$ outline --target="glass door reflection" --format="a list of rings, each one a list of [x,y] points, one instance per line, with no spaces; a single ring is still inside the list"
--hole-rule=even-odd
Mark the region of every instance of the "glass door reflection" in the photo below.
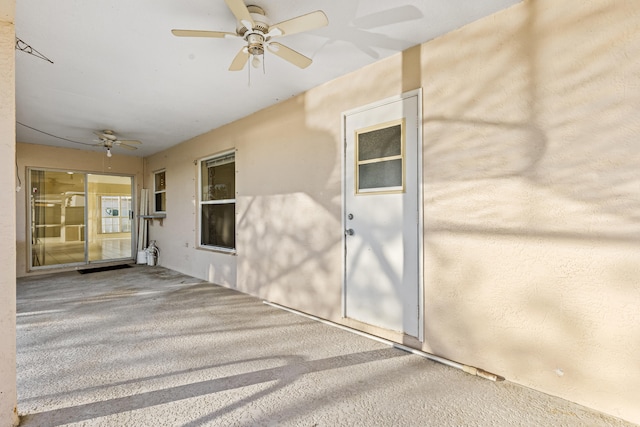
[[[29,169],[30,209],[29,213],[30,231],[31,268],[38,268],[84,265],[95,262],[133,259],[132,228],[133,220],[132,177],[81,173],[69,171],[57,171]]]
[[[31,229],[32,267],[85,263],[85,250],[85,175],[71,172],[60,172],[36,170],[32,170],[30,175],[31,183],[30,187]]]
[[[125,259],[132,258],[132,208],[132,177],[88,174],[88,229],[89,235],[88,258],[90,262]]]

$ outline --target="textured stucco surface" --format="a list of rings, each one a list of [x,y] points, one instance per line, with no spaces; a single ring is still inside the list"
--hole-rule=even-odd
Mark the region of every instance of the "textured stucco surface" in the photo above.
[[[321,323],[263,304],[261,300],[160,267],[137,266],[129,269],[80,275],[76,272],[21,278],[18,283],[18,344],[19,402],[23,417],[22,426],[327,426],[532,426],[631,426],[626,422],[508,382],[492,382]]]
[[[16,236],[15,190],[16,186],[14,161],[15,157],[15,58],[14,54],[15,32],[13,17],[15,2],[0,0],[0,172],[0,200],[3,200],[4,211],[0,219],[0,241],[4,242],[0,248],[0,427],[7,427],[17,424],[16,403],[16,381],[15,354],[16,350],[15,311],[16,256],[12,243]]]
[[[634,59],[640,52],[640,3],[621,1],[529,1],[422,46],[425,126],[425,262],[426,330],[431,351],[499,373],[507,378],[639,422],[640,365],[636,362],[640,349],[640,203],[639,192],[640,136],[640,63]]]
[[[170,256],[161,261],[172,268],[399,341],[407,338],[341,319],[342,249],[341,204],[341,112],[423,87],[423,134],[425,343],[409,342],[424,350],[505,376],[511,380],[640,423],[640,364],[636,363],[640,348],[640,210],[639,183],[640,145],[640,61],[640,2],[621,0],[530,0],[317,88],[147,159],[147,172],[167,167],[169,216],[166,227],[153,227],[152,235]],[[194,249],[196,174],[192,160],[230,148],[238,148],[238,255],[233,257]]]
[[[15,15],[15,0],[2,0],[0,3],[0,21],[13,24]]]

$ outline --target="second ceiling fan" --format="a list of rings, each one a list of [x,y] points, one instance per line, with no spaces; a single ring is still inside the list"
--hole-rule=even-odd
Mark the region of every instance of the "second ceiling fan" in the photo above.
[[[137,148],[135,145],[141,144],[141,142],[137,140],[120,140],[116,135],[114,131],[106,129],[108,130],[96,131],[92,132],[100,138],[95,145],[103,147],[107,149],[107,156],[112,157],[111,150],[116,146],[118,146],[130,150],[136,150]]]
[[[236,33],[216,31],[172,29],[174,36],[186,37],[233,38],[240,37],[247,43],[234,58],[228,70],[233,71],[238,71],[244,68],[250,57],[254,66],[260,65],[260,61],[266,50],[301,68],[306,68],[312,63],[311,59],[300,53],[280,43],[271,41],[275,38],[316,29],[328,25],[328,20],[325,14],[320,10],[296,17],[270,26],[263,9],[258,6],[246,6],[242,0],[225,0],[225,2],[237,20]]]

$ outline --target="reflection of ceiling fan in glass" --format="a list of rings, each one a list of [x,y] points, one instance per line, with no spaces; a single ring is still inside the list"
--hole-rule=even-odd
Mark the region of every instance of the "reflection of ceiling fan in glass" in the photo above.
[[[137,148],[135,145],[141,144],[141,142],[136,140],[121,140],[115,135],[114,131],[110,130],[104,130],[102,131],[94,131],[94,134],[99,137],[98,143],[95,145],[105,147],[107,150],[107,156],[110,157],[112,156],[111,149],[116,146],[118,146],[130,150],[136,150]]]
[[[306,68],[312,63],[311,59],[290,48],[271,40],[275,38],[316,29],[328,25],[328,20],[323,11],[316,11],[272,25],[268,22],[263,9],[257,6],[246,6],[242,0],[225,0],[226,4],[237,19],[236,33],[213,31],[188,30],[172,29],[174,36],[189,37],[233,38],[238,37],[245,39],[247,45],[243,47],[233,60],[228,70],[233,71],[238,71],[243,69],[248,60],[252,56],[252,66],[258,67],[266,49],[281,58],[301,68]]]

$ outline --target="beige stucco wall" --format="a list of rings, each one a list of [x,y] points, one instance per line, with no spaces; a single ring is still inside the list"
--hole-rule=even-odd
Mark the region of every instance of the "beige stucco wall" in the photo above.
[[[342,234],[341,219],[341,112],[417,88],[423,87],[424,193],[424,287],[425,335],[424,350],[496,373],[512,381],[639,423],[638,391],[640,387],[640,280],[640,83],[640,2],[617,0],[527,1],[470,25],[146,159],[146,182],[151,182],[151,171],[167,168],[167,220],[151,227],[151,237],[158,240],[163,265],[341,323]],[[196,249],[196,168],[193,160],[231,148],[237,149],[237,257]],[[370,330],[380,335],[402,339],[384,331]]]
[[[155,221],[150,229],[150,237],[157,240],[161,251],[160,264],[199,277],[337,321],[341,320],[342,235],[341,218],[341,112],[418,87],[408,87],[405,80],[396,71],[406,56],[415,57],[414,50],[377,66],[366,68],[364,80],[356,74],[336,81],[198,137],[146,159],[146,182],[152,191],[153,172],[166,168],[167,216],[162,225]],[[236,148],[237,190],[237,257],[196,248],[197,199],[197,159],[228,150]],[[371,90],[374,83],[378,90]]]
[[[15,42],[15,28],[13,23],[15,14],[15,0],[0,0],[0,172],[0,200],[4,200],[3,206],[5,211],[0,218],[0,241],[4,242],[0,248],[0,426],[5,427],[18,425],[17,406],[16,373],[16,257],[12,243],[16,233],[16,214],[14,201],[15,187],[15,62],[14,50]]]
[[[439,354],[481,367],[515,381],[640,423],[640,364],[636,361],[640,350],[640,197],[640,61],[640,3],[624,1],[536,1],[522,4],[428,44],[422,48],[424,98],[425,246],[426,347]]]
[[[158,261],[160,265],[229,287],[236,287],[236,257],[232,255],[196,249],[196,190],[197,170],[196,159],[232,149],[236,142],[233,131],[222,129],[217,132],[216,138],[206,135],[194,139],[145,160],[145,186],[150,192],[150,210],[153,211],[154,172],[166,168],[166,183],[167,205],[166,218],[161,221],[157,220],[149,221],[149,238],[156,240],[160,251]]]
[[[58,170],[65,170],[106,174],[130,175],[134,177],[134,186],[137,199],[135,212],[138,212],[137,203],[142,185],[144,163],[142,157],[127,156],[115,153],[110,159],[102,152],[46,146],[36,144],[18,143],[16,147],[18,172],[24,188],[19,192],[15,193],[17,215],[16,222],[17,229],[16,234],[17,276],[20,277],[31,274],[41,274],[47,271],[41,270],[28,273],[28,231],[26,222],[27,218],[27,197],[30,193],[27,187],[27,179],[26,172],[28,167]]]

